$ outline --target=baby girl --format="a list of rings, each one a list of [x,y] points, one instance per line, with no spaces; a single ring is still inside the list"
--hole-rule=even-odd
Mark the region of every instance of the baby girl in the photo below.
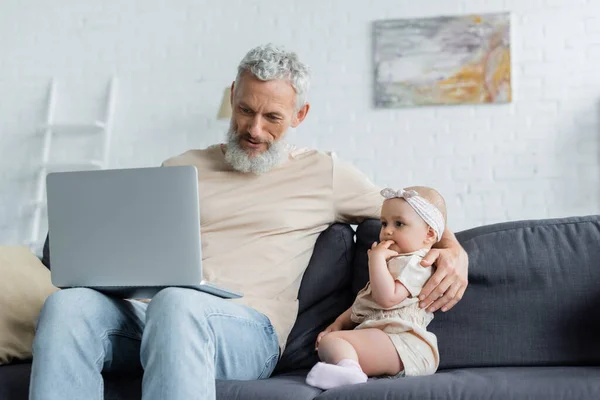
[[[444,231],[446,218],[445,202],[437,191],[426,187],[411,187],[396,191],[392,189],[385,189],[380,192],[384,198],[381,215],[380,243],[374,243],[368,252],[369,282],[358,294],[353,305],[325,330],[319,334],[316,345],[321,362],[317,363],[308,374],[306,381],[310,385],[326,390],[338,386],[366,382],[369,376],[415,376],[433,374],[439,365],[439,356],[436,336],[426,330],[434,315],[419,307],[418,296],[423,286],[432,274],[432,268],[419,265],[422,259],[436,242],[440,240]]]

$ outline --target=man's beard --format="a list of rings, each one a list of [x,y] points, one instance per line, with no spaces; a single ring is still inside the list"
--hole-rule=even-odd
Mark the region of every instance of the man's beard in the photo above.
[[[230,127],[227,134],[227,148],[225,154],[225,161],[237,171],[247,173],[252,173],[260,175],[270,171],[270,170],[284,161],[287,155],[286,146],[285,142],[281,139],[276,141],[267,143],[267,150],[262,153],[251,156],[240,146],[240,140],[243,135],[240,135]]]

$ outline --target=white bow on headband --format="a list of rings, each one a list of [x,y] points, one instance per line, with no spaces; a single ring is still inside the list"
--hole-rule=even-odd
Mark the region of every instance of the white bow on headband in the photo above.
[[[440,241],[445,228],[444,218],[440,210],[426,199],[422,197],[415,190],[407,190],[401,189],[397,191],[390,188],[385,188],[380,192],[383,197],[387,199],[398,198],[403,198],[417,213],[437,234],[437,241]]]

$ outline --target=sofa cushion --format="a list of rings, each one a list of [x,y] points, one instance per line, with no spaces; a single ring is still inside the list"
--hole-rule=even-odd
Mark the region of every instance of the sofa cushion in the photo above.
[[[51,283],[49,272],[35,255],[27,247],[20,247],[0,246],[0,364],[9,363],[14,360],[31,358],[31,346],[39,313],[46,298],[53,292],[57,290]]]
[[[300,371],[292,374],[281,375],[270,379],[257,381],[216,381],[217,400],[270,400],[277,400],[289,397],[290,392],[295,400],[306,400],[314,398],[322,391],[304,384],[306,371]],[[31,364],[27,363],[0,366],[0,400],[28,400],[29,381],[31,370]],[[105,377],[104,391],[106,400],[139,400],[141,396],[142,376],[123,375],[119,376],[109,375]]]
[[[311,368],[318,360],[314,347],[317,334],[322,330],[351,305],[352,299],[350,291],[352,268],[352,261],[354,253],[354,232],[350,226],[342,224],[334,224],[321,233],[315,245],[314,251],[303,277],[299,291],[299,314],[296,322],[288,338],[285,351],[276,368],[275,374],[302,368]]]
[[[217,400],[279,400],[283,399],[304,400],[311,400],[318,396],[322,391],[316,388],[309,386],[305,383],[305,378],[308,371],[305,370],[276,376],[266,380],[252,381],[216,381],[217,396]]]
[[[289,394],[293,393],[293,400],[312,400],[322,391],[309,386],[304,383],[306,371],[301,371],[290,374],[280,375],[266,380],[244,381],[216,381],[216,388],[217,400],[276,400],[288,398]],[[136,400],[141,398],[141,393],[142,377],[107,376],[105,379],[105,400]]]
[[[469,286],[461,302],[447,313],[437,312],[429,329],[437,335],[440,353],[440,368],[498,366],[553,365],[600,365],[600,221],[600,216],[510,222],[480,227],[457,233],[457,237],[469,255]],[[368,277],[366,262],[366,246],[375,240],[379,222],[369,221],[358,227],[354,289],[359,288]]]
[[[423,399],[436,400],[456,399],[467,400],[478,400],[482,399],[493,400],[523,399],[538,400],[558,399],[567,400],[586,400],[597,399],[600,392],[600,367],[510,367],[506,368],[479,368],[441,371],[432,376],[414,377],[395,379],[383,379],[362,384],[328,390],[316,398],[320,400],[378,400],[382,399],[393,400],[419,400]]]
[[[16,364],[6,365],[0,366],[0,399],[5,400],[24,400],[28,399],[29,383],[31,368],[31,363],[18,363]]]

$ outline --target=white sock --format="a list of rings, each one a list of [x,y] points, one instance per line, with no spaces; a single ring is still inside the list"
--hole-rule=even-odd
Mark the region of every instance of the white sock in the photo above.
[[[312,386],[325,390],[340,386],[366,382],[368,378],[356,361],[349,359],[343,359],[336,365],[320,362],[315,365],[308,374],[306,379],[306,383]]]

